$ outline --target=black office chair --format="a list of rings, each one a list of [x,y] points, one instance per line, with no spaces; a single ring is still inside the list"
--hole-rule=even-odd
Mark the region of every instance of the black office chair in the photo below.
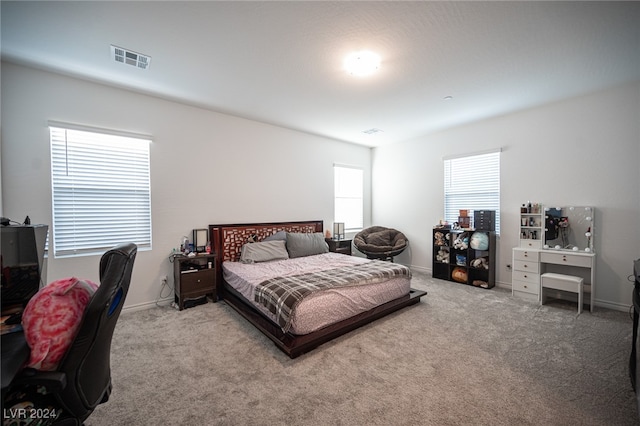
[[[112,336],[129,288],[134,261],[137,253],[137,246],[131,242],[116,247],[106,252],[100,260],[100,285],[92,297],[85,310],[83,319],[76,336],[56,371],[43,372],[32,369],[26,369],[14,380],[13,385],[26,386],[34,391],[37,386],[44,386],[49,393],[47,397],[49,403],[57,409],[61,409],[61,414],[53,424],[70,425],[81,425],[98,405],[107,401],[112,389],[110,370],[110,353]]]

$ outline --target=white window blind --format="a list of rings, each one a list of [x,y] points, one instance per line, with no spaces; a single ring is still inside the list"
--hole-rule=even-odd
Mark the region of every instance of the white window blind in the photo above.
[[[345,230],[349,231],[360,230],[363,226],[363,210],[364,174],[362,169],[345,166],[334,165],[334,222],[345,222]]]
[[[54,253],[55,257],[92,253],[101,253],[120,243],[133,242],[140,248],[151,248],[151,219],[149,139],[50,126],[53,206],[53,237]]]
[[[445,158],[444,165],[445,220],[451,223],[458,221],[459,210],[464,209],[469,210],[469,216],[473,217],[473,210],[495,210],[496,214],[495,230],[499,235],[500,225],[500,151],[485,153],[453,158]]]

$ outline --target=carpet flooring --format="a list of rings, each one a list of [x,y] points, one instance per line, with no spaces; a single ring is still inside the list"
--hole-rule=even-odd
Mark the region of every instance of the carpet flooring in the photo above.
[[[223,302],[205,304],[180,311],[167,307],[122,313],[114,335],[111,358],[113,385],[111,400],[98,407],[86,422],[87,426],[116,425],[565,425],[639,425],[627,368],[631,344],[632,322],[629,313],[600,309],[578,315],[575,305],[557,301],[541,306],[512,297],[510,291],[498,288],[486,290],[431,278],[430,273],[414,272],[413,287],[429,291],[421,302],[325,344],[293,361]]]

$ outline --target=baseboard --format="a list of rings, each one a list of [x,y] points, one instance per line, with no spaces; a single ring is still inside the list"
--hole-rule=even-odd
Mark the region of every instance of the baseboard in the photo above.
[[[170,296],[172,297],[161,299],[154,301],[145,302],[137,304],[125,306],[123,307],[122,312],[132,312],[144,310],[149,309],[155,307],[159,305],[164,306],[168,306],[174,301],[173,295]]]
[[[598,307],[612,310],[624,312],[628,312],[631,310],[631,306],[602,300],[595,299],[594,304],[595,308],[599,308]],[[495,286],[499,288],[504,289],[511,291],[512,287],[511,283],[507,282],[500,282],[496,281]],[[410,267],[411,269],[426,273],[432,273],[432,268],[430,268],[419,266],[411,265]],[[563,300],[566,297],[560,296]]]
[[[599,300],[596,299],[594,302],[594,305],[596,308],[600,307],[608,309],[613,310],[624,312],[630,312],[632,307],[632,305],[624,305],[622,304]]]
[[[432,272],[432,268],[422,267],[423,266],[409,265],[410,269],[415,270],[426,273],[430,273]]]

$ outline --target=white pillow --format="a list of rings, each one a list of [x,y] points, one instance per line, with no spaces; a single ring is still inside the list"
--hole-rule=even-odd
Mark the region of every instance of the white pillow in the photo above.
[[[242,246],[240,261],[243,263],[253,263],[270,261],[275,260],[280,260],[289,258],[289,255],[287,251],[285,241],[281,240],[275,240],[271,241],[265,241],[253,243],[247,243]]]

